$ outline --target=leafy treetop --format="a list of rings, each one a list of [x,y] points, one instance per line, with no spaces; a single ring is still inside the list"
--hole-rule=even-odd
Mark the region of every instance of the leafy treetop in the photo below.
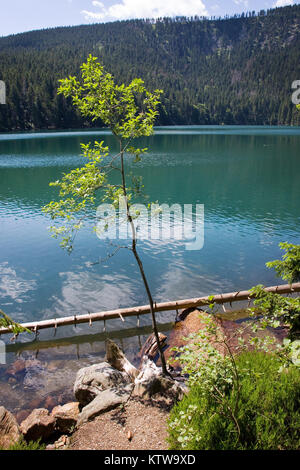
[[[65,224],[51,227],[53,236],[62,238],[61,246],[71,252],[76,234],[83,224],[85,217],[84,213],[87,206],[95,203],[97,190],[102,189],[102,202],[110,200],[116,208],[121,197],[126,196],[128,206],[132,197],[131,188],[127,187],[125,193],[123,185],[113,185],[108,183],[108,174],[114,170],[120,170],[115,164],[118,160],[122,161],[124,152],[133,154],[136,162],[140,161],[140,156],[148,150],[132,147],[131,142],[138,137],[151,135],[158,112],[159,98],[162,91],[157,89],[152,93],[146,90],[142,79],[134,79],[128,86],[116,84],[111,74],[106,72],[103,66],[97,62],[97,58],[90,55],[87,60],[81,67],[81,81],[73,76],[60,80],[60,85],[58,93],[71,98],[74,105],[78,108],[82,115],[95,121],[99,119],[110,129],[120,145],[120,153],[108,160],[109,148],[104,145],[103,141],[86,144],[81,144],[83,154],[88,160],[87,164],[68,173],[63,175],[62,179],[49,184],[59,187],[60,200],[51,202],[43,208],[44,212],[51,215],[52,220],[65,219]]]
[[[154,122],[158,114],[157,108],[160,102],[159,99],[162,90],[156,90],[152,93],[146,90],[143,80],[136,78],[127,86],[123,84],[119,85],[115,84],[113,76],[109,73],[106,73],[103,66],[97,62],[97,58],[89,55],[87,62],[81,66],[82,78],[82,82],[78,81],[74,75],[60,81],[61,85],[57,94],[64,94],[65,97],[72,97],[73,104],[78,108],[83,116],[92,118],[93,121],[100,119],[107,126],[111,129],[114,135],[121,139],[130,139],[142,136],[148,136],[152,134]]]

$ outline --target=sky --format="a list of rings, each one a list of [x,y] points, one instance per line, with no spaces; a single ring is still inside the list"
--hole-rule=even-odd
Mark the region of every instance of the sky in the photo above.
[[[21,32],[58,26],[65,26],[112,21],[135,18],[151,18],[167,16],[222,16],[249,11],[265,9],[300,3],[300,0],[177,0],[51,0],[0,0],[0,37]]]

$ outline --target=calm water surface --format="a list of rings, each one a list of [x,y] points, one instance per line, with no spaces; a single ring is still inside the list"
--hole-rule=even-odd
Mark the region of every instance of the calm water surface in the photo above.
[[[149,199],[160,203],[205,204],[205,245],[201,251],[186,251],[182,241],[140,242],[139,246],[156,302],[244,289],[259,283],[270,285],[277,282],[273,273],[265,267],[265,263],[280,256],[279,241],[300,242],[300,128],[246,127],[198,127],[174,127],[157,129],[154,136],[140,143],[151,150],[141,163],[135,165],[129,156],[126,163],[128,170],[142,176]],[[51,221],[41,211],[41,207],[56,197],[55,189],[49,187],[49,182],[59,179],[61,174],[84,162],[80,155],[80,143],[101,139],[114,150],[113,139],[107,131],[87,132],[36,133],[0,135],[0,308],[18,321],[30,321],[148,303],[131,253],[124,249],[107,262],[99,265],[89,265],[111,252],[110,246],[87,229],[79,235],[74,253],[70,256],[61,250],[57,241],[51,238],[47,229]],[[53,331],[42,332],[37,342],[33,343],[30,337],[22,337],[16,345],[8,345],[8,367],[16,360],[16,355],[35,362],[16,375],[7,372],[7,365],[0,368],[0,402],[14,410],[33,406],[32,400],[44,399],[49,393],[63,401],[68,398],[64,394],[79,367],[98,361],[104,354],[102,323],[91,327],[85,326],[63,328],[56,333],[55,344],[51,343]],[[117,320],[107,325],[133,361],[140,345],[149,333],[150,317],[141,318],[142,330],[136,331],[136,319],[126,320],[125,326]],[[159,315],[159,322],[167,325],[174,320],[174,312]],[[125,328],[127,333],[116,333]]]

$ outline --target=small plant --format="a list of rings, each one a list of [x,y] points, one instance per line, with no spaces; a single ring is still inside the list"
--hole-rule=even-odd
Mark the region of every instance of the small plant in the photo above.
[[[300,298],[285,297],[279,294],[267,292],[262,284],[257,286],[252,288],[250,292],[255,296],[254,305],[254,309],[250,309],[251,315],[257,317],[256,325],[260,325],[261,328],[271,327],[276,328],[283,325],[289,327],[289,335],[294,338],[299,333],[300,327]]]
[[[300,341],[298,340],[293,341],[289,340],[291,339],[285,338],[282,345],[277,349],[277,354],[281,361],[282,361],[282,365],[281,370],[285,369],[291,366],[292,365],[298,367],[300,367]]]
[[[265,328],[269,326],[276,328],[283,325],[288,326],[290,330],[289,334],[290,338],[294,339],[299,335],[300,327],[300,297],[285,297],[278,294],[265,291],[264,286],[259,285],[252,288],[250,292],[255,296],[254,304],[255,308],[250,310],[253,316],[261,315],[258,320],[261,327]],[[280,248],[285,250],[282,260],[277,260],[266,263],[266,267],[274,268],[278,276],[281,276],[283,280],[286,280],[290,283],[300,280],[300,245],[294,245],[285,242],[279,244]]]
[[[31,441],[27,443],[24,439],[25,438],[21,438],[17,443],[13,444],[7,449],[4,450],[6,450],[13,451],[39,451],[47,449],[45,444],[41,444],[40,440],[36,441]],[[5,449],[0,449],[1,451]]]
[[[280,248],[286,251],[281,260],[276,260],[266,263],[267,268],[274,268],[276,272],[277,276],[291,283],[300,281],[300,245],[295,245],[284,242],[279,244]]]
[[[189,342],[181,347],[171,349],[179,355],[169,362],[172,363],[179,361],[182,366],[182,373],[189,375],[189,385],[193,385],[196,383],[201,382],[207,389],[211,390],[215,387],[220,387],[224,392],[228,387],[228,385],[232,386],[235,374],[234,359],[232,352],[220,326],[216,322],[213,315],[205,316],[199,313],[203,327],[196,333],[192,334],[187,338],[182,339]],[[224,354],[224,350],[225,350],[231,354]]]

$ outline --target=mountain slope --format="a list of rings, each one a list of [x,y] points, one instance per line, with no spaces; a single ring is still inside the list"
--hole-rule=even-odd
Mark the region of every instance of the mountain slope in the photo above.
[[[90,53],[97,56],[118,81],[127,82],[136,76],[143,78],[148,88],[164,88],[164,95],[158,124],[300,124],[299,116],[291,102],[291,83],[300,78],[300,5],[262,12],[258,15],[250,14],[226,19],[210,20],[179,18],[174,20],[164,19],[155,22],[139,20],[61,28],[37,31],[0,38],[0,78],[6,82],[8,92],[7,105],[0,105],[0,131],[53,128],[74,128],[88,125],[61,96],[56,96],[57,80],[71,74],[77,74],[82,63]]]

